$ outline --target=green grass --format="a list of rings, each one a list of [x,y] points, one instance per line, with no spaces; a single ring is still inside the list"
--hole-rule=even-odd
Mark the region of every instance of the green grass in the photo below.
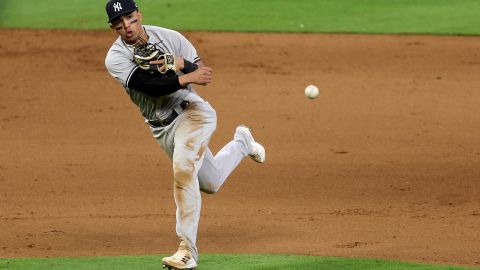
[[[476,0],[296,0],[184,0],[137,0],[138,5],[145,15],[145,23],[159,25],[180,30],[236,31],[285,32],[337,32],[360,33],[406,33],[480,35],[480,17],[477,13],[480,9],[480,1]],[[48,28],[101,29],[107,29],[104,1],[92,0],[0,0],[0,27]]]
[[[221,255],[207,254],[201,256],[201,263],[198,270],[277,270],[285,269],[292,270],[307,270],[311,269],[318,270],[346,270],[350,269],[361,270],[464,270],[474,268],[467,268],[451,266],[439,266],[397,262],[371,259],[346,259],[327,257],[301,256],[287,255]],[[43,259],[0,259],[0,269],[19,270],[112,270],[157,270],[161,269],[161,260],[162,256],[122,256],[120,257],[63,258]]]

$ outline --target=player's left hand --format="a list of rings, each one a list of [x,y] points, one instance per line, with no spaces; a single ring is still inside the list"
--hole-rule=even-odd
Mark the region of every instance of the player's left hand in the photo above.
[[[164,58],[160,58],[160,59],[148,62],[152,65],[157,65],[158,67],[159,72],[164,73],[166,72],[165,60]],[[175,60],[174,59],[175,65],[175,70],[183,70],[184,68],[184,60],[183,58],[178,56],[174,56]]]
[[[133,59],[136,64],[142,69],[151,73],[157,71],[163,74],[165,74],[170,71],[176,72],[176,58],[173,54],[165,53],[156,48],[155,44],[145,43],[139,43],[135,45]],[[150,62],[157,61],[160,60],[164,60],[161,66],[154,64],[150,64]]]

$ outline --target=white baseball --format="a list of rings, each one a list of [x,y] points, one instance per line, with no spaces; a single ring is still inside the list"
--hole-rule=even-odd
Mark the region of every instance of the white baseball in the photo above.
[[[314,85],[308,85],[305,89],[305,95],[310,99],[315,99],[319,94],[319,88]]]

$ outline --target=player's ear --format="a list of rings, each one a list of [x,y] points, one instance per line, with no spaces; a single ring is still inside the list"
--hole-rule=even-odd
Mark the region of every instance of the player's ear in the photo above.
[[[116,33],[116,29],[114,25],[111,23],[110,22],[109,26],[112,32],[112,33]]]
[[[143,19],[143,13],[141,11],[137,11],[138,15],[138,18],[141,23]]]
[[[114,25],[110,23],[109,26],[111,31],[110,31],[113,35],[117,36],[118,34],[118,32],[116,30]]]

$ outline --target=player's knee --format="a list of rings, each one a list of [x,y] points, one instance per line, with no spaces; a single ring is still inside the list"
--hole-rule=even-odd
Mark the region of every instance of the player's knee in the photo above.
[[[204,184],[200,186],[200,190],[205,193],[209,194],[213,194],[219,191],[220,187],[216,185],[210,184],[210,183],[208,184]]]
[[[176,161],[173,163],[174,171],[175,185],[179,186],[180,187],[190,184],[193,178],[194,170],[194,162],[189,160],[184,159],[186,160],[180,160]]]

